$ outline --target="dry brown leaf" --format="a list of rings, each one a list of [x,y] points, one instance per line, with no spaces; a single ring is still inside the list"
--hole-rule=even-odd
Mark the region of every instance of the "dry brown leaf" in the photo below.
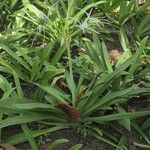
[[[9,144],[0,144],[0,147],[4,149],[5,150],[17,150],[13,145]]]
[[[70,105],[62,103],[61,103],[57,105],[59,109],[64,110],[62,111],[66,112],[67,115],[74,120],[75,120],[75,122],[79,123],[81,120],[80,114],[78,109]]]
[[[85,92],[88,88],[89,87],[84,87],[81,91],[77,97],[77,99],[80,99],[83,95],[84,97]]]
[[[147,10],[150,10],[150,6],[149,7],[148,5]]]
[[[119,56],[122,54],[117,50],[111,50],[109,53],[109,58],[112,65],[115,65],[117,62],[119,58]]]

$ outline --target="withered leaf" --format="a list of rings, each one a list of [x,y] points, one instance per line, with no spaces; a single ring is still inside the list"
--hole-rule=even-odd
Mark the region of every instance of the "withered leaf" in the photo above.
[[[4,149],[5,150],[17,150],[13,145],[9,144],[0,144],[0,147]]]
[[[65,112],[66,112],[67,115],[74,120],[75,120],[75,122],[79,123],[81,120],[80,114],[78,109],[68,104],[61,103],[57,105],[57,107]]]

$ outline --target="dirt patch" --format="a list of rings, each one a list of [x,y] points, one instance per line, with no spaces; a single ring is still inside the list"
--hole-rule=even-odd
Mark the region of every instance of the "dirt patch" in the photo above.
[[[113,148],[107,144],[103,143],[104,142],[99,141],[93,137],[88,137],[84,138],[83,136],[76,132],[76,130],[72,129],[63,130],[60,130],[52,133],[46,136],[44,136],[37,138],[37,140],[39,144],[39,150],[47,150],[48,145],[54,141],[58,139],[62,139],[64,138],[69,140],[69,142],[67,143],[58,145],[56,150],[67,150],[72,146],[76,144],[83,144],[83,150],[113,150]],[[30,150],[28,143],[22,143],[24,144],[17,145],[17,148],[21,150]]]

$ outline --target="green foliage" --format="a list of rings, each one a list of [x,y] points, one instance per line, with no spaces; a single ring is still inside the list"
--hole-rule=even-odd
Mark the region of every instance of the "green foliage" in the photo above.
[[[49,145],[48,150],[55,150],[57,145],[60,144],[64,144],[62,143],[70,142],[66,139],[59,139],[53,142],[53,143]],[[69,150],[81,150],[82,146],[82,144],[77,144],[69,148]]]
[[[0,135],[0,143],[9,143],[15,145],[28,141],[33,150],[38,150],[37,137],[63,129],[73,128],[85,136],[92,136],[110,145],[118,150],[127,150],[128,148],[124,136],[119,134],[115,137],[108,134],[102,126],[104,125],[112,127],[114,123],[121,125],[130,131],[134,128],[141,136],[144,142],[134,142],[130,149],[135,149],[136,147],[145,148],[149,148],[150,140],[145,131],[149,128],[150,120],[149,116],[150,112],[149,107],[141,109],[142,107],[133,111],[128,111],[128,102],[138,97],[150,95],[150,86],[148,82],[150,81],[150,60],[149,56],[150,42],[149,33],[150,29],[148,25],[150,13],[146,8],[150,5],[149,1],[145,2],[141,7],[136,0],[131,1],[109,0],[111,1],[101,0],[80,1],[71,0],[67,1],[61,0],[42,1],[38,0],[31,1],[27,0],[18,1],[14,0],[10,1],[6,0],[0,3],[0,28],[2,25],[0,36]],[[113,41],[117,42],[121,50],[116,62],[113,65],[110,60],[109,49],[112,50],[109,46],[108,41],[113,45]],[[14,126],[17,125],[21,127],[21,131],[4,139],[3,136],[3,128]],[[61,138],[49,144],[48,149],[56,149],[57,145],[68,142],[68,140]],[[45,129],[30,129],[33,123],[44,125]],[[135,118],[144,117],[146,118],[142,125],[137,125]],[[78,150],[82,149],[82,144],[78,144],[71,147],[69,150]],[[30,84],[32,88],[30,92]]]

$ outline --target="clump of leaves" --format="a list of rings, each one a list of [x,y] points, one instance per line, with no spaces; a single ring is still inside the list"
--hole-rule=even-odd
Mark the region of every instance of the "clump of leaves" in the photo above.
[[[4,76],[0,75],[0,88],[2,91],[0,103],[0,129],[15,125],[20,125],[22,131],[4,140],[2,136],[2,143],[18,144],[27,141],[30,143],[32,149],[38,149],[35,139],[38,136],[62,129],[67,128],[75,128],[86,136],[91,135],[109,144],[118,149],[126,149],[125,143],[123,138],[118,139],[112,138],[112,142],[105,138],[106,134],[99,126],[100,125],[116,122],[122,125],[130,131],[132,126],[138,131],[149,144],[149,140],[134,122],[134,118],[150,115],[150,112],[148,108],[132,111],[128,111],[125,106],[127,101],[135,97],[142,95],[149,95],[150,86],[144,82],[150,81],[148,78],[150,70],[148,58],[147,45],[149,41],[147,34],[148,28],[144,29],[142,24],[138,29],[138,34],[136,35],[138,42],[135,53],[132,53],[129,46],[128,35],[125,31],[127,22],[135,19],[138,14],[147,13],[148,10],[141,9],[136,1],[120,1],[112,0],[111,3],[105,1],[93,2],[84,2],[71,0],[67,2],[60,1],[57,4],[56,1],[46,2],[35,1],[34,4],[27,0],[22,0],[23,6],[20,10],[15,12],[16,16],[16,22],[12,25],[12,29],[4,31],[0,36],[1,41],[0,46],[0,71],[3,72]],[[95,33],[94,28],[89,28],[92,10],[87,13],[88,10],[94,7],[95,14],[98,10],[97,5],[104,4],[103,12],[108,19],[113,22],[113,26],[119,30],[120,37],[123,53],[117,54],[117,58],[112,65],[108,51],[104,42],[100,42],[98,37]],[[84,38],[84,45],[85,53],[73,60],[71,56],[71,47],[75,38],[83,32],[90,29],[91,40]],[[34,99],[25,98],[24,94],[21,87],[20,79],[32,83],[37,89]],[[47,126],[47,129],[33,130],[29,129],[32,122],[41,122]],[[68,59],[65,67],[58,63],[65,50],[67,53]],[[43,42],[39,45],[36,43],[38,47],[33,47],[36,38],[39,39],[45,38],[49,44]],[[24,47],[20,44],[26,45],[30,34],[33,38],[33,43],[29,46]],[[51,144],[50,149],[55,147],[57,143],[66,142],[63,140],[58,140]],[[149,117],[142,126],[143,130],[148,128]],[[5,75],[5,72],[13,78],[11,83]],[[33,29],[28,30],[26,26],[38,29],[38,33]],[[82,145],[77,145],[71,149],[80,149]],[[116,14],[113,18],[110,14],[112,12]],[[138,147],[143,146],[138,143],[134,143]],[[144,81],[141,87],[140,80]],[[142,8],[149,4],[146,2]],[[147,23],[147,16],[144,22]],[[56,50],[54,45],[59,48]],[[82,23],[79,22],[83,19]]]

